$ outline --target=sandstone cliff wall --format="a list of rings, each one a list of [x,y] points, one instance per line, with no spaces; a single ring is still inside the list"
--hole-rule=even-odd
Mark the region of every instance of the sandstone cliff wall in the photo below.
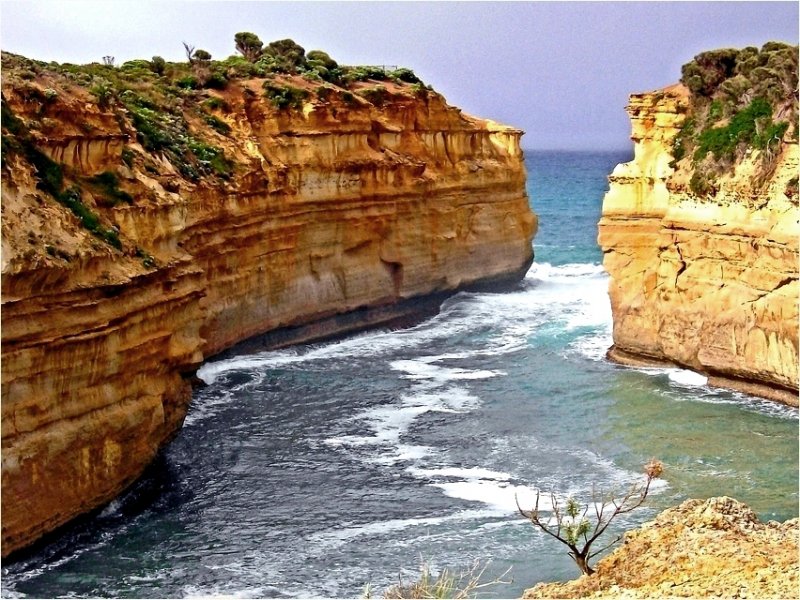
[[[632,162],[618,165],[609,178],[610,188],[604,199],[598,240],[604,251],[604,265],[611,277],[609,289],[614,321],[614,346],[609,355],[623,362],[666,361],[708,374],[711,383],[731,387],[797,405],[798,371],[798,237],[800,233],[800,215],[796,192],[792,195],[790,181],[798,179],[798,144],[784,139],[766,184],[754,183],[760,151],[752,151],[718,182],[718,190],[706,198],[693,194],[688,184],[691,172],[671,166],[673,142],[685,117],[687,92],[678,85],[662,91],[631,96],[628,111],[631,117],[635,156]]]
[[[221,92],[200,92],[227,108],[214,113],[228,127],[209,128],[196,108],[183,109],[192,134],[223,150],[235,167],[226,177],[193,178],[182,175],[165,153],[146,151],[132,124],[131,113],[118,103],[103,107],[87,91],[54,72],[39,70],[23,82],[3,63],[4,149],[2,192],[2,555],[28,544],[77,515],[105,503],[135,479],[182,422],[191,393],[188,379],[202,360],[250,336],[361,309],[391,307],[404,300],[490,281],[521,278],[531,263],[536,220],[528,205],[519,130],[464,115],[434,92],[412,94],[407,85],[386,83],[387,97],[379,104],[334,88],[326,98],[310,96],[300,107],[279,109],[264,98],[260,80],[236,80]],[[120,241],[120,250],[87,231],[86,224],[42,188],[43,162],[33,165],[26,144],[32,145],[61,166],[66,184],[80,185],[82,201]],[[110,170],[133,202],[110,205],[89,178]],[[27,134],[9,129],[16,122],[31,126]],[[309,82],[295,76],[291,84],[311,89]]]

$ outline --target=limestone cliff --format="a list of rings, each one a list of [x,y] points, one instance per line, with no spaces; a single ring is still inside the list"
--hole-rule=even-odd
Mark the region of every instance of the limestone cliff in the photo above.
[[[622,362],[669,362],[710,375],[710,382],[798,405],[798,240],[800,225],[797,191],[798,147],[794,124],[758,147],[739,146],[717,162],[726,168],[710,183],[700,171],[705,143],[720,131],[727,135],[726,123],[738,126],[745,118],[730,117],[714,127],[708,125],[693,155],[681,158],[677,150],[681,138],[697,120],[691,108],[694,93],[680,84],[657,92],[632,95],[629,104],[635,153],[633,161],[615,167],[604,202],[598,240],[604,251],[604,265],[611,278],[609,289],[614,320],[612,357]],[[716,108],[709,98],[704,100],[706,111]],[[771,127],[756,120],[754,130]]]
[[[322,83],[300,75],[236,76],[229,67],[224,86],[203,87],[174,75],[151,73],[140,64],[104,66],[47,65],[3,54],[2,301],[2,554],[18,549],[79,514],[105,503],[133,480],[182,423],[191,394],[189,379],[202,360],[248,337],[292,326],[327,321],[308,336],[327,334],[393,317],[404,301],[487,282],[514,281],[530,266],[536,222],[527,200],[519,130],[464,115],[431,90],[399,80]],[[359,310],[359,318],[339,321],[336,316]]]
[[[626,533],[622,545],[598,562],[595,574],[564,583],[542,583],[526,591],[524,598],[736,598],[781,599],[797,597],[800,587],[800,563],[798,557],[799,522],[797,518],[781,523],[774,521],[762,524],[749,507],[731,498],[722,497],[705,500],[688,500],[677,507],[666,510],[640,528]]]

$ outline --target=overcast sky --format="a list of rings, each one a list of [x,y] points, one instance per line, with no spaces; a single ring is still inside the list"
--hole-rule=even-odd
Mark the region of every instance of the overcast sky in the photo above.
[[[103,55],[114,55],[117,62],[160,55],[169,60],[183,60],[182,40],[206,50],[219,59],[234,53],[233,35],[240,31],[254,31],[264,42],[290,37],[308,50],[323,49],[342,64],[386,64],[407,66],[463,110],[525,129],[524,148],[628,149],[629,123],[623,108],[630,93],[663,87],[678,80],[681,66],[700,51],[722,47],[760,46],[771,39],[798,44],[798,2],[390,2],[152,2],[56,0],[48,1],[0,2],[1,49],[38,59],[80,63],[99,61]]]

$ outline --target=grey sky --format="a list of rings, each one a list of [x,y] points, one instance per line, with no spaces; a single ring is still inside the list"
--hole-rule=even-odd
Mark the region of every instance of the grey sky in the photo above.
[[[115,55],[117,62],[160,55],[170,60],[183,60],[182,40],[221,58],[234,53],[233,36],[237,31],[253,31],[265,42],[290,37],[307,49],[323,49],[342,64],[387,64],[407,66],[466,112],[526,129],[524,148],[628,148],[629,123],[623,109],[630,93],[663,87],[678,80],[681,65],[703,50],[730,46],[761,45],[770,39],[798,43],[798,2],[437,2],[176,2],[116,1],[92,2],[59,0],[0,3],[2,49],[38,59],[82,63],[100,60],[103,55]]]

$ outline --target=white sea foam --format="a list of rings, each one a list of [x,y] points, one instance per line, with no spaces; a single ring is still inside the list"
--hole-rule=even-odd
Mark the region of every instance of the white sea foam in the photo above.
[[[496,370],[471,370],[459,368],[449,368],[431,364],[439,358],[432,357],[428,359],[391,361],[390,365],[392,369],[407,373],[403,377],[411,379],[433,380],[440,384],[455,380],[467,380],[484,379],[506,374],[502,371]]]
[[[219,413],[224,407],[229,405],[234,394],[234,390],[219,391],[218,395],[206,394],[202,394],[195,396],[192,401],[184,421],[184,427],[190,427],[203,420]]]
[[[453,521],[464,521],[488,518],[497,516],[496,511],[483,509],[484,510],[461,510],[454,513],[439,516],[402,519],[395,519],[367,523],[318,533],[308,538],[309,546],[318,552],[341,546],[356,538],[365,537],[373,537],[385,535],[411,528],[434,527]]]
[[[266,590],[275,590],[274,586],[258,586],[242,589],[236,589],[232,590],[227,586],[221,584],[210,587],[205,587],[190,585],[183,588],[182,598],[264,598]]]
[[[600,361],[605,359],[607,351],[613,343],[613,338],[610,326],[598,332],[582,335],[569,344],[566,354],[570,354],[574,352],[585,358],[595,361]]]
[[[460,294],[444,303],[440,314],[411,328],[397,331],[371,331],[334,342],[321,344],[301,352],[293,348],[225,359],[204,364],[197,372],[198,377],[210,385],[221,375],[230,371],[246,371],[259,372],[273,368],[289,367],[313,361],[352,356],[379,356],[404,348],[418,347],[434,340],[452,338],[458,334],[474,329],[477,325],[499,329],[500,333],[494,337],[488,347],[467,353],[442,354],[441,359],[454,359],[483,354],[495,354],[515,351],[524,347],[526,338],[536,326],[564,311],[575,327],[594,323],[605,317],[604,308],[597,308],[597,299],[605,295],[604,285],[607,280],[601,265],[582,263],[553,266],[547,263],[538,263],[533,266],[524,280],[535,284],[535,289],[499,294]],[[603,293],[587,293],[584,286],[589,282]]]
[[[503,481],[507,481],[512,478],[510,474],[489,469],[478,467],[465,468],[459,467],[449,467],[429,469],[411,467],[406,470],[414,476],[431,478],[436,477],[454,477],[477,480],[477,479]]]
[[[675,383],[686,386],[704,386],[708,384],[708,377],[690,370],[680,369],[670,370],[668,375],[670,380]]]
[[[582,278],[597,276],[601,276],[605,274],[603,266],[595,263],[571,263],[555,266],[549,263],[535,263],[526,275],[526,279],[551,280],[555,279]]]

